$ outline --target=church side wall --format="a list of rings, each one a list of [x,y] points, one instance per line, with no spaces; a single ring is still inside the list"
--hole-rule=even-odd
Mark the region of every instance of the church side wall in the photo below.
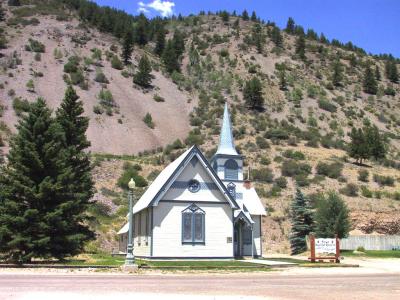
[[[255,222],[253,226],[253,252],[254,256],[260,256],[262,255],[261,250],[261,237],[260,226],[261,216],[255,215],[251,216],[254,222]],[[243,247],[243,251],[245,256],[251,256],[252,246],[251,244],[244,244]]]
[[[154,207],[153,242],[153,257],[168,257],[172,258],[176,257],[185,258],[233,258],[233,234],[232,209],[228,203],[202,203],[198,202],[195,204],[205,212],[205,244],[182,244],[182,211],[186,209],[192,202],[188,201],[187,203],[167,201],[160,201],[157,207]]]
[[[135,256],[150,256],[151,242],[151,209],[146,209],[134,215],[134,240],[133,238],[134,252],[133,250]]]

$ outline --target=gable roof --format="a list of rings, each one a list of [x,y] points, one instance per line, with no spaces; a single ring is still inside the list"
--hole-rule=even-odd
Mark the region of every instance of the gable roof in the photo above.
[[[194,156],[197,156],[206,171],[211,177],[232,208],[238,209],[239,206],[234,198],[230,194],[224,185],[197,146],[192,146],[171,163],[160,173],[133,207],[133,214],[137,213],[150,206],[157,206],[159,201],[168,190],[171,185]]]
[[[265,216],[266,215],[266,211],[264,206],[263,206],[262,202],[257,193],[254,187],[252,187],[248,189],[244,187],[242,191],[243,195],[243,201],[245,206],[248,210],[251,215],[261,215]]]

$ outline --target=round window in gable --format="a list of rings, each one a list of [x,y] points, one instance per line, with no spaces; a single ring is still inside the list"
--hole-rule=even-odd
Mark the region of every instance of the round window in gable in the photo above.
[[[200,189],[200,184],[198,180],[192,179],[194,180],[190,180],[188,184],[188,188],[190,192],[194,193],[199,191]]]

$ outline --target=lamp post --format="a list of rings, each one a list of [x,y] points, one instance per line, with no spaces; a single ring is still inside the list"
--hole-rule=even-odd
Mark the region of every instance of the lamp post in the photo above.
[[[133,190],[135,187],[135,182],[132,177],[128,184],[129,189],[128,193],[129,209],[129,221],[128,240],[127,253],[125,263],[125,265],[128,265],[133,266],[134,264],[133,245],[132,241],[133,223],[133,215],[132,211],[133,205]]]

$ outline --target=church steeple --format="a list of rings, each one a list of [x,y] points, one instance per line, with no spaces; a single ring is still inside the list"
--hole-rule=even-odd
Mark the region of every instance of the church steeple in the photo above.
[[[223,119],[222,123],[220,139],[218,148],[216,152],[211,161],[212,165],[214,169],[222,180],[227,182],[236,181],[243,181],[243,157],[236,151],[233,138],[232,129],[228,107],[227,103],[225,103]]]
[[[218,154],[233,155],[238,155],[234,145],[232,130],[230,119],[230,116],[227,103],[225,103],[223,119],[220,137],[220,140],[218,148],[216,155]]]

